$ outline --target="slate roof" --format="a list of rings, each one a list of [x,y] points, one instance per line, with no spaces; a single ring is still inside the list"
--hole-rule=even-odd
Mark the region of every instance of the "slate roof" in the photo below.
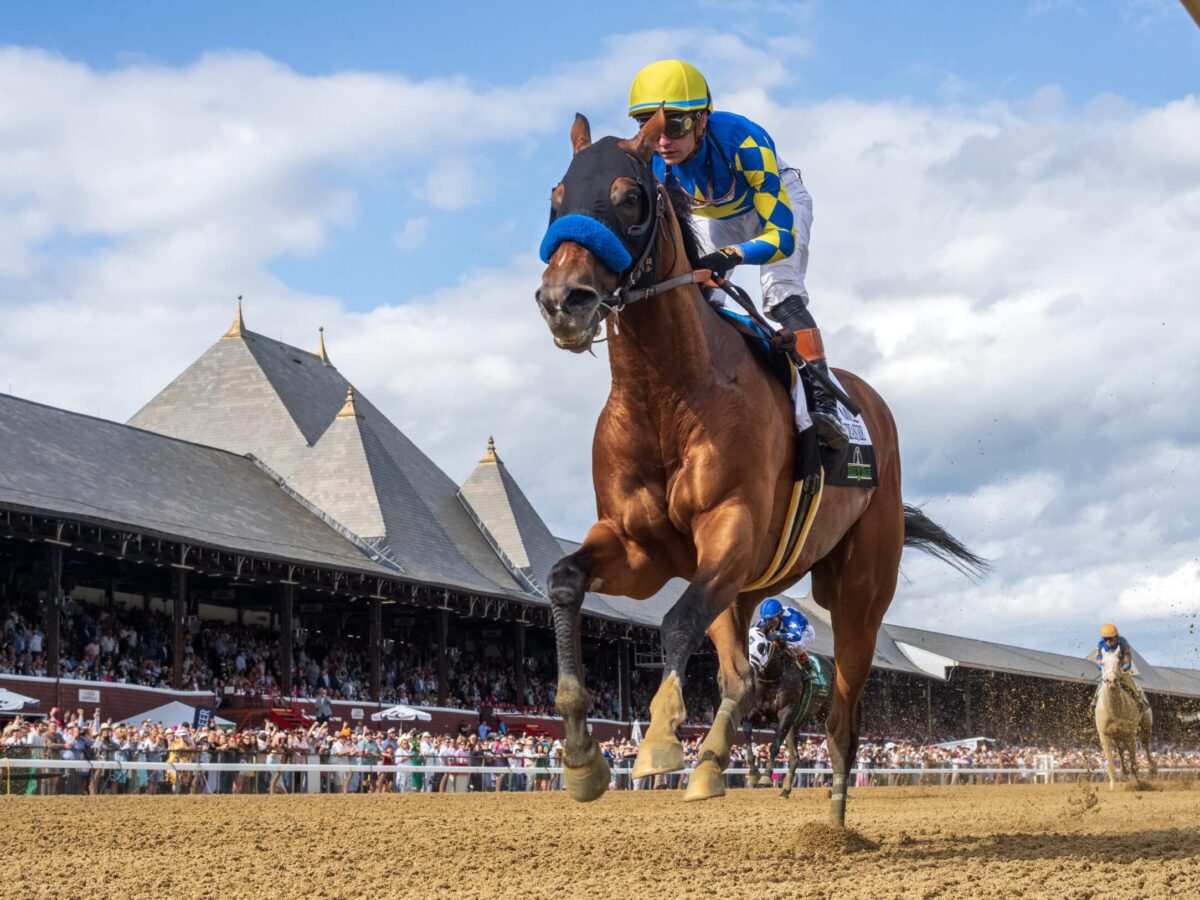
[[[375,546],[413,578],[487,594],[531,599],[500,561],[458,501],[454,482],[361,394],[356,397],[357,418],[337,419],[351,385],[325,358],[244,329],[239,317],[228,333],[129,420],[132,425],[240,453],[252,453],[278,472],[292,489]]]
[[[395,577],[395,572],[370,560],[361,550],[286,493],[250,459],[219,450],[0,394],[0,506],[64,515],[265,557]]]
[[[885,623],[884,628],[902,650],[908,645],[943,658],[948,665],[1036,676],[1074,682],[1093,683],[1098,679],[1095,664],[1086,658],[1012,646]],[[1200,697],[1200,673],[1193,672],[1194,681],[1185,675],[1191,670],[1160,669],[1150,664],[1135,650],[1133,656],[1145,690]]]

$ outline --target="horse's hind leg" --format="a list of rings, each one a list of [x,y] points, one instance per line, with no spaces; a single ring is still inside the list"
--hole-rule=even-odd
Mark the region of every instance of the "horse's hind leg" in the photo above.
[[[708,799],[723,796],[725,792],[724,770],[728,766],[733,738],[753,698],[753,680],[746,651],[750,613],[742,614],[736,601],[720,615],[707,632],[717,650],[719,665],[718,679],[722,700],[709,732],[698,749],[696,766],[690,777],[684,800],[689,801]]]
[[[1127,753],[1129,762],[1129,775],[1135,782],[1139,780],[1139,770],[1137,758],[1137,734],[1129,734],[1125,742],[1125,752]]]
[[[826,722],[828,750],[833,771],[830,816],[833,825],[844,828],[848,780],[858,749],[861,698],[871,669],[878,630],[895,590],[903,539],[903,515],[897,473],[892,484],[880,486],[870,505],[834,550],[813,568],[813,593],[817,601],[830,611],[833,626],[835,667],[831,707]]]
[[[586,802],[599,798],[609,786],[610,771],[597,743],[588,732],[585,719],[592,699],[585,688],[580,635],[581,608],[588,576],[586,558],[579,551],[561,560],[551,570],[548,581],[555,635],[559,670],[556,705],[565,725],[565,739],[563,751],[564,783],[569,794],[577,801]]]
[[[1154,758],[1151,746],[1151,739],[1152,733],[1150,724],[1144,721],[1142,726],[1139,730],[1139,736],[1144,748],[1146,754],[1149,775],[1152,779],[1157,776],[1157,764]]]
[[[798,764],[796,742],[796,725],[794,721],[788,729],[786,737],[786,746],[789,755],[786,778],[780,796],[784,799],[789,799],[794,783],[795,775]]]

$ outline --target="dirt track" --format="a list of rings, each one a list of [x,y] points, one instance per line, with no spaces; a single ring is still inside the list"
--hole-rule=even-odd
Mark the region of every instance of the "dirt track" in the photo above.
[[[0,856],[5,862],[0,897],[191,897],[556,896],[955,897],[959,896],[1114,897],[1200,896],[1200,788],[1114,793],[1081,785],[870,789],[852,791],[851,816],[861,838],[845,848],[824,826],[824,791],[801,791],[786,803],[769,791],[734,791],[725,800],[690,806],[671,793],[611,794],[591,806],[577,806],[561,794],[402,796],[0,798]]]

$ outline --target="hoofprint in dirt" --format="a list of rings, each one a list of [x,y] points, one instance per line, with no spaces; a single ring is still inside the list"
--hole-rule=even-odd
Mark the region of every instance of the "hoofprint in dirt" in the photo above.
[[[682,804],[678,792],[616,793],[583,808],[561,794],[0,798],[0,853],[6,861],[0,896],[29,898],[73,896],[272,897],[631,897],[648,895],[676,897],[956,897],[960,896],[1107,897],[1200,896],[1200,787],[1170,782],[1156,791],[1096,791],[1091,785],[876,788],[856,790],[856,830],[846,837],[828,829],[825,790],[798,790],[784,803],[773,790],[733,790],[722,802]]]

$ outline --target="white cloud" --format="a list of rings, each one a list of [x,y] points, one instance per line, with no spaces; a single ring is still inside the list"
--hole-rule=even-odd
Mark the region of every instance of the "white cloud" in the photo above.
[[[597,57],[530,83],[481,88],[459,79],[417,82],[357,71],[309,78],[258,55],[213,55],[180,70],[138,64],[102,73],[38,51],[0,50],[0,301],[6,337],[0,344],[0,385],[34,399],[123,419],[204,350],[228,324],[234,295],[245,292],[248,327],[310,348],[322,323],[332,360],[455,478],[466,475],[493,433],[502,456],[555,531],[578,538],[593,511],[589,460],[594,418],[609,388],[606,362],[555,350],[531,299],[540,271],[530,255],[447,278],[447,286],[417,299],[393,293],[365,314],[279,283],[266,264],[284,254],[320,254],[330,231],[358,216],[357,178],[380,173],[428,198],[452,183],[438,201],[448,219],[489,190],[506,201],[505,223],[472,222],[480,240],[529,217],[502,175],[526,166],[534,146],[564,141],[570,111],[593,111],[594,132],[626,128],[620,104],[632,71],[684,43],[706,49],[702,62],[720,105],[735,107],[770,128],[785,159],[802,169],[817,206],[808,284],[833,362],[861,371],[888,400],[899,423],[907,497],[997,563],[994,575],[977,587],[929,558],[908,554],[892,618],[910,624],[1064,649],[1118,614],[1137,647],[1184,664],[1196,664],[1180,635],[1194,619],[1200,431],[1191,412],[1200,398],[1200,319],[1194,296],[1200,269],[1200,104],[1192,95],[1151,109],[1105,95],[1078,109],[1066,105],[1052,87],[1021,103],[969,107],[837,100],[801,107],[777,103],[772,92],[788,86],[788,70],[777,56],[730,35],[652,31],[611,39]],[[428,228],[421,214],[402,226],[408,246]]]
[[[429,228],[429,217],[421,216],[407,220],[399,231],[392,236],[392,244],[401,250],[411,250],[418,249],[424,246],[427,240]]]

